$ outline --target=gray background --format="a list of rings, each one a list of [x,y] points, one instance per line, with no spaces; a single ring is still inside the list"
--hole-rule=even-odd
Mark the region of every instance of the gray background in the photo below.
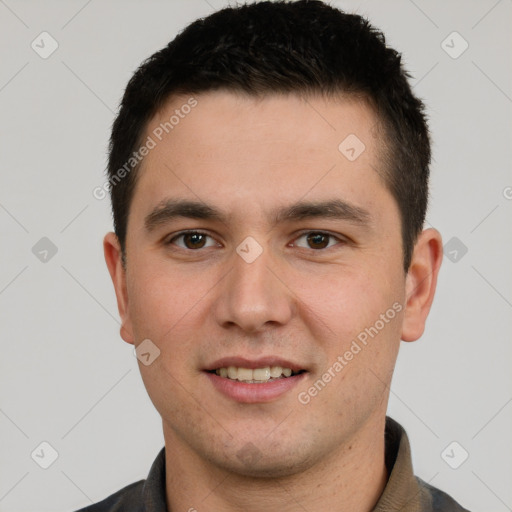
[[[131,346],[121,340],[115,296],[102,254],[101,237],[112,228],[108,199],[96,200],[91,191],[103,184],[109,130],[126,83],[141,61],[166,44],[189,22],[227,4],[224,0],[164,1],[28,1],[0,0],[0,162],[1,168],[0,213],[1,244],[0,287],[1,348],[0,367],[0,512],[70,511],[99,500],[130,483],[145,477],[163,442],[160,418],[146,394]],[[416,474],[453,495],[468,509],[503,512],[512,509],[512,387],[511,356],[512,260],[511,87],[512,0],[453,1],[399,0],[384,2],[339,1],[332,4],[368,17],[403,55],[417,94],[426,100],[434,139],[434,156],[428,224],[439,229],[448,248],[440,275],[437,294],[422,340],[402,345],[391,392],[389,414],[402,423],[410,435]],[[60,45],[54,53],[44,59],[31,48],[33,40],[41,53],[52,48],[44,30]],[[39,465],[50,462],[51,449],[41,452],[42,441],[49,443],[59,456],[46,470]],[[56,254],[42,252],[48,245],[45,236],[58,248]],[[466,450],[470,456],[460,465]]]

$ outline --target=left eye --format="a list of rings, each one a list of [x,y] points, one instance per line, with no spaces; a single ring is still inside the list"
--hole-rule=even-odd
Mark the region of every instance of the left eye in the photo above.
[[[299,240],[306,237],[307,243],[310,244],[309,248],[316,249],[324,249],[330,246],[328,240],[331,239],[337,240],[339,242],[341,240],[328,233],[322,232],[312,231],[314,232],[308,232],[303,234],[295,240]]]

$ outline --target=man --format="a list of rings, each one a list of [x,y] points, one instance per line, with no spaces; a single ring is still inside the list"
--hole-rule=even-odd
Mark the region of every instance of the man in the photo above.
[[[224,9],[192,24],[142,65],[129,82],[112,133],[108,168],[115,230],[103,239],[106,262],[113,281],[122,322],[121,338],[135,345],[144,384],[162,419],[165,444],[146,479],[132,484],[83,511],[351,511],[465,511],[451,497],[414,476],[408,439],[401,426],[386,415],[389,387],[400,343],[421,337],[434,295],[442,254],[441,235],[434,229],[423,229],[428,193],[430,146],[423,104],[412,93],[398,53],[386,46],[383,35],[358,16],[346,14],[319,1],[265,2]]]

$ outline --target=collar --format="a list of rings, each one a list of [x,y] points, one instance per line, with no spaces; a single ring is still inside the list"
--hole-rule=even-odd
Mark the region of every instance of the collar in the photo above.
[[[431,509],[424,506],[430,501],[427,491],[414,475],[410,445],[407,434],[401,425],[390,417],[386,417],[385,438],[385,461],[389,476],[388,481],[382,494],[372,512],[388,512],[392,510],[403,510],[409,512],[420,512]]]

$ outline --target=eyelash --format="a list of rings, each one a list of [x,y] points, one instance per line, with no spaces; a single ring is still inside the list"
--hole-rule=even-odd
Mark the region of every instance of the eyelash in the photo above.
[[[335,239],[343,244],[347,244],[347,240],[344,239],[327,232],[315,230],[310,230],[301,232],[294,241],[299,239],[307,235],[311,234],[322,235]],[[166,243],[166,245],[174,245],[173,242],[178,239],[186,235],[191,235],[196,234],[205,236],[214,239],[208,233],[198,230],[191,230],[187,231],[183,231],[175,235],[170,239]],[[193,249],[185,248],[177,246],[180,249],[190,252],[199,252],[200,250],[206,248]],[[308,249],[315,252],[324,252],[334,247],[335,246],[333,246],[320,249]]]

